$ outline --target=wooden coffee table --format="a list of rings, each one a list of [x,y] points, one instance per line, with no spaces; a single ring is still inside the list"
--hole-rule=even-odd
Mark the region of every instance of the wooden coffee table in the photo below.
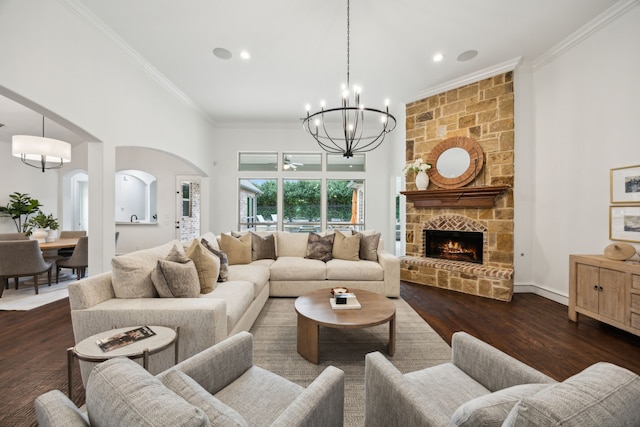
[[[362,307],[361,309],[350,309],[336,310],[332,309],[329,300],[332,296],[329,289],[321,289],[298,297],[295,302],[295,309],[297,313],[297,350],[299,354],[312,363],[319,364],[319,326],[341,329],[360,329],[375,326],[389,322],[389,335],[388,354],[393,357],[395,349],[395,319],[396,309],[395,304],[386,297],[373,292],[355,289],[349,289],[355,295]]]

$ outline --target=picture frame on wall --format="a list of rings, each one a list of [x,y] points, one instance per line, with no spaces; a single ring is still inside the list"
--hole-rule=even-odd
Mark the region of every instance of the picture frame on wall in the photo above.
[[[610,228],[609,239],[614,240],[640,243],[640,206],[610,206]]]
[[[617,168],[610,169],[610,192],[611,204],[640,204],[640,165],[632,166]]]

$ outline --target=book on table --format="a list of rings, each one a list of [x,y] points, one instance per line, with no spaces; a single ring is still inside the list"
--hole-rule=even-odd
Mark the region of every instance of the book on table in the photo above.
[[[136,328],[116,334],[107,338],[97,340],[96,344],[100,347],[103,352],[106,352],[132,344],[136,342],[150,337],[157,334],[147,326],[144,326]]]
[[[330,298],[330,302],[332,309],[339,310],[360,309],[361,305],[358,301],[356,295],[352,293],[345,293],[341,294],[337,294],[334,298]]]

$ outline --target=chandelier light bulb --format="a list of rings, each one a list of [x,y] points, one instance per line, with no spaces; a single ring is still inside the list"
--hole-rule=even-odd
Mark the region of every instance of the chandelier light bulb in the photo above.
[[[320,101],[320,105],[323,109],[326,105],[326,102],[323,100]]]
[[[390,103],[390,101],[387,97],[384,102],[385,102],[385,106],[388,107]]]
[[[306,104],[305,108],[308,113],[311,111],[311,107],[310,104]]]

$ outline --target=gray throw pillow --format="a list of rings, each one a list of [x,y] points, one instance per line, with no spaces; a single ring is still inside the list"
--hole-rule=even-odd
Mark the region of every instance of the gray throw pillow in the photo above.
[[[212,395],[206,390],[196,381],[183,372],[174,369],[168,372],[162,380],[165,386],[183,398],[190,403],[204,411],[213,426],[226,427],[248,427],[247,423],[239,413]]]
[[[264,259],[276,259],[275,239],[273,234],[269,234],[265,236],[261,236],[255,233],[251,232],[252,260],[253,261]]]
[[[201,242],[210,252],[217,256],[220,260],[220,269],[219,276],[217,282],[223,282],[228,280],[228,276],[229,264],[227,255],[223,251],[213,247],[209,241],[203,238]]]
[[[99,364],[92,370],[87,382],[86,393],[86,407],[91,425],[104,427],[139,426],[209,426],[210,423],[204,411],[189,403],[165,386],[156,378],[135,362],[123,357],[119,357]]]
[[[361,233],[357,233],[361,235],[359,252],[359,256],[361,260],[378,261],[377,251],[381,234],[377,233],[372,235],[366,235]]]
[[[197,270],[194,263],[190,260],[185,263],[176,262],[165,260],[158,260],[156,268],[152,273],[152,280],[161,297],[188,298],[197,298],[200,294],[200,283]],[[170,291],[171,296],[167,296],[166,289]]]
[[[457,426],[471,427],[480,426],[501,426],[511,410],[518,401],[523,397],[532,395],[544,388],[549,386],[549,384],[524,384],[506,388],[492,393],[481,396],[466,402],[456,409],[452,417],[452,422]]]
[[[315,233],[309,233],[307,248],[307,254],[304,258],[313,259],[317,259],[326,262],[330,261],[332,257],[333,242],[336,234],[325,235],[327,236],[321,236]]]

